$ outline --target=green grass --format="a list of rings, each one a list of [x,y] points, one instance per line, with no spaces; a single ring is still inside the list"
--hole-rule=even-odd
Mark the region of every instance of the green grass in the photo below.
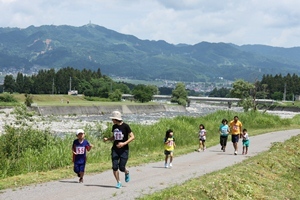
[[[289,107],[300,107],[300,101],[278,101],[280,102],[276,102],[274,105],[274,106]]]
[[[277,116],[257,112],[239,113],[228,111],[218,111],[203,117],[188,117],[180,116],[173,119],[162,118],[158,123],[151,125],[130,124],[136,138],[130,145],[131,149],[130,159],[128,165],[129,167],[144,163],[163,160],[163,147],[162,142],[165,132],[169,128],[173,128],[177,143],[176,156],[178,156],[193,151],[198,145],[197,133],[199,124],[203,123],[206,127],[209,137],[207,144],[208,147],[218,144],[219,141],[218,128],[222,118],[232,119],[234,115],[239,115],[239,117],[252,136],[270,131],[297,128],[300,128],[300,117],[297,116],[292,119],[281,119]],[[0,140],[1,154],[9,149],[19,147],[12,152],[16,152],[14,157],[9,157],[1,164],[0,189],[18,187],[33,183],[38,183],[75,176],[72,170],[71,153],[71,145],[75,137],[66,137],[61,140],[50,139],[45,136],[43,141],[38,142],[45,144],[41,146],[28,148],[30,141],[39,141],[44,134],[49,134],[36,130],[12,127],[8,127],[12,134],[0,135]],[[95,127],[84,127],[87,133],[86,137],[94,146],[92,150],[88,153],[87,173],[97,173],[111,169],[110,158],[110,149],[112,144],[102,142],[103,136],[109,136],[111,124],[108,124],[109,128],[103,131],[100,125]],[[25,148],[15,144],[22,144],[29,141]],[[13,136],[13,144],[11,139],[7,140],[7,136]],[[25,136],[32,134],[29,138]],[[8,148],[4,145],[11,145]],[[28,116],[24,113],[23,116]]]
[[[142,103],[135,102],[129,101],[111,102],[106,99],[99,99],[101,98],[96,99],[96,98],[91,101],[83,97],[85,96],[79,95],[32,95],[33,99],[33,103],[38,105],[39,106],[87,106],[108,105],[148,105],[155,104],[154,102]],[[11,95],[18,101],[16,103],[8,102],[0,102],[0,106],[15,106],[19,104],[23,104],[25,102],[25,98],[24,94],[15,94]],[[4,94],[0,94],[0,96],[2,95]],[[69,103],[66,102],[69,101]]]
[[[159,199],[174,199],[178,200],[195,199],[225,199],[223,200],[232,199],[264,199],[268,200],[299,199],[300,195],[300,175],[299,171],[300,161],[300,154],[299,150],[300,134],[283,143],[274,143],[269,151],[260,154],[254,157],[248,159],[243,162],[216,172],[211,173],[188,181],[183,184],[146,196],[140,199],[154,200]]]

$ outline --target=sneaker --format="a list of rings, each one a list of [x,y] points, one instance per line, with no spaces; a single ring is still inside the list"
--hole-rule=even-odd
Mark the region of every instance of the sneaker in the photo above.
[[[165,168],[168,168],[168,164],[166,162],[165,164]]]
[[[125,182],[129,182],[130,181],[130,177],[129,172],[127,173],[125,173]]]
[[[234,155],[237,155],[237,151],[236,152],[235,150]]]
[[[116,186],[117,189],[120,189],[122,186],[121,182],[118,182]]]
[[[170,163],[169,166],[172,167],[172,163]]]
[[[225,152],[225,148],[223,148],[223,152]]]
[[[79,183],[83,183],[83,178],[80,178],[79,181]]]
[[[200,152],[202,150],[200,148],[196,151]]]
[[[204,152],[206,149],[206,147],[204,147],[203,150]]]

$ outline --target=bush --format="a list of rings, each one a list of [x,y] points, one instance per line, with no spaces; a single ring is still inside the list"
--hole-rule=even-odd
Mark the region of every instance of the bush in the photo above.
[[[18,102],[14,97],[13,95],[6,93],[2,94],[4,95],[0,95],[0,102],[15,102],[13,103]]]

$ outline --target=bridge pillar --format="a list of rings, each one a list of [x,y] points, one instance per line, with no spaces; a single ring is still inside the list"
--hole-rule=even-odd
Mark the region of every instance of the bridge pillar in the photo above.
[[[228,101],[228,107],[230,110],[232,103],[232,102]]]
[[[189,98],[187,101],[187,107],[190,107],[191,100]]]

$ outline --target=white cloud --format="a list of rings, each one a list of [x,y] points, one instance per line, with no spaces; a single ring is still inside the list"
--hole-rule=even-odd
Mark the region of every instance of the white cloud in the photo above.
[[[147,1],[139,0],[91,0],[87,1],[77,0],[4,0],[0,0],[0,10],[1,14],[0,23],[0,27],[19,27],[23,28],[33,25],[37,26],[54,24],[55,25],[64,25],[81,26],[90,22],[123,33],[133,35],[141,39],[158,40],[165,40],[170,43],[182,43],[195,44],[202,41],[215,42],[231,42],[239,45],[246,44],[262,44],[287,47],[300,46],[299,34],[300,30],[300,12],[297,10],[300,6],[300,1],[296,0],[288,0],[282,1],[266,0],[262,1],[258,0],[228,0],[224,1],[216,0],[151,0]]]

